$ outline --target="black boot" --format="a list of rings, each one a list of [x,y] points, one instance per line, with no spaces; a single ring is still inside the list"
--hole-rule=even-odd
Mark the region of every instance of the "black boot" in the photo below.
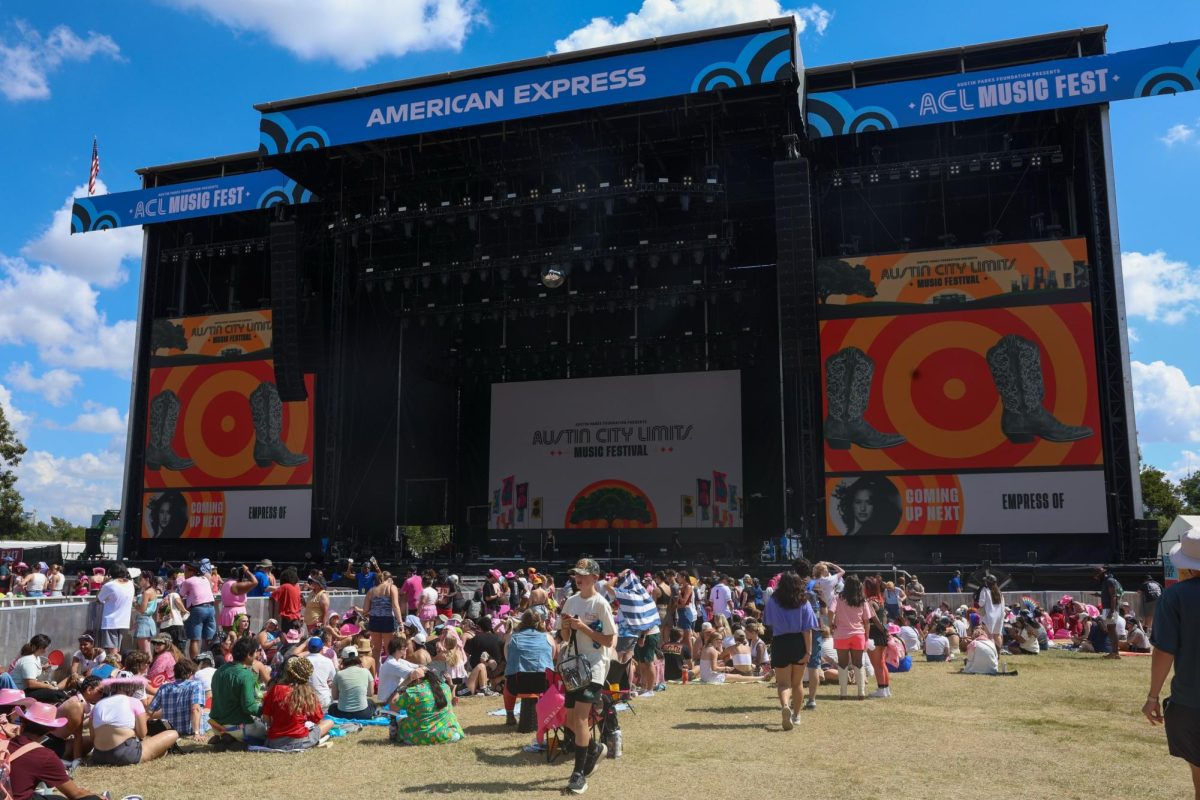
[[[174,471],[180,471],[193,466],[194,462],[190,459],[180,456],[174,452],[172,443],[178,422],[181,406],[178,396],[172,390],[165,390],[154,397],[150,402],[149,417],[149,437],[145,453],[145,467],[150,470],[157,470],[163,468]]]
[[[1053,442],[1071,442],[1093,436],[1091,427],[1063,424],[1044,407],[1044,378],[1040,360],[1040,349],[1037,343],[1011,333],[1005,336],[987,352],[987,360],[1003,406],[1001,421],[1002,432],[1011,442],[1021,444],[1030,443],[1037,437]]]
[[[907,440],[902,435],[877,431],[864,418],[869,400],[874,367],[874,362],[860,349],[852,347],[839,350],[825,361],[828,414],[825,421],[825,440],[831,449],[848,450],[852,444],[869,449],[886,449],[903,443]]]
[[[257,466],[266,468],[274,464],[284,467],[296,467],[304,464],[309,460],[307,455],[290,451],[282,441],[282,404],[275,385],[263,381],[248,397],[256,436],[253,457]]]

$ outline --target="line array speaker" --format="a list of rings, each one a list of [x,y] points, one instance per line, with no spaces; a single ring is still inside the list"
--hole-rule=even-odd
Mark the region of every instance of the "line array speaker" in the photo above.
[[[276,386],[281,400],[285,402],[307,400],[307,392],[299,356],[300,347],[300,269],[297,239],[298,235],[296,221],[291,220],[270,223],[270,263],[272,330],[272,345]]]

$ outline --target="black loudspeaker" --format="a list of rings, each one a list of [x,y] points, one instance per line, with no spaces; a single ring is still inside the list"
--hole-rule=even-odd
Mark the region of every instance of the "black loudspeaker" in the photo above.
[[[285,402],[307,400],[307,391],[300,363],[300,270],[297,239],[298,233],[295,221],[271,222],[270,229],[270,269],[272,325],[272,346],[276,387],[281,400]]]
[[[942,564],[943,555],[941,551],[933,551],[930,556],[931,560],[931,564],[938,565]]]
[[[85,549],[83,554],[83,558],[98,557],[102,555],[102,544],[101,542],[103,530],[99,528],[87,528],[85,532]]]

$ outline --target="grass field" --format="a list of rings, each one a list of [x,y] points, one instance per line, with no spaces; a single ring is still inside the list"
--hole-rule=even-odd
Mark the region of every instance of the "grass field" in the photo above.
[[[791,732],[782,732],[773,687],[767,685],[675,686],[655,698],[636,701],[636,713],[621,713],[625,758],[605,761],[589,781],[588,797],[753,798],[757,800],[801,796],[925,800],[990,795],[1013,798],[1182,798],[1192,796],[1188,765],[1167,755],[1163,729],[1151,727],[1139,713],[1148,682],[1149,657],[1128,657],[1117,663],[1094,656],[1059,652],[1007,660],[1015,678],[958,675],[959,664],[916,664],[914,671],[893,677],[893,699],[838,702],[836,686],[821,688],[816,711],[803,712],[801,724]],[[499,698],[461,701],[457,710],[469,738],[457,744],[424,748],[397,747],[386,741],[384,728],[373,728],[302,755],[189,753],[134,767],[79,769],[76,780],[89,790],[141,794],[149,800],[209,800],[213,798],[388,797],[412,791],[456,798],[560,796],[571,768],[565,758],[548,767],[543,756],[520,752],[529,739],[485,712],[500,707]]]

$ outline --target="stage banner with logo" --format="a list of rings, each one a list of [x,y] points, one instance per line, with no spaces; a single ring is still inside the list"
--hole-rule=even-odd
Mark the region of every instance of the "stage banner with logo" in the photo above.
[[[284,486],[310,486],[313,480],[314,416],[314,375],[305,374],[308,400],[282,403],[274,384],[273,361],[257,360],[150,369],[144,476],[144,488],[220,488]]]
[[[655,49],[526,68],[484,77],[454,80],[436,85],[391,91],[300,105],[276,111],[262,105],[259,152],[270,155],[544,115],[793,79],[796,75],[795,30],[791,25],[768,31],[700,41],[662,45]]]
[[[257,539],[306,538],[310,536],[312,496],[311,489],[228,490],[171,489],[143,493],[142,539],[213,539],[252,538]]]
[[[824,318],[937,310],[952,310],[1085,301],[1089,300],[1090,275],[1086,239],[1076,238],[974,247],[819,259],[816,268],[820,315]]]
[[[1086,301],[1089,283],[1086,240],[1074,239],[820,260],[818,273],[827,530],[828,535],[906,535],[1033,533],[1106,533],[1107,505],[1092,305]]]
[[[232,213],[316,201],[314,194],[274,168],[260,171],[146,189],[76,198],[72,207],[71,234],[77,233]]]
[[[741,520],[732,487],[742,485],[740,372],[716,371],[493,384],[489,468],[489,496],[501,498],[499,504],[493,503],[490,525],[493,529],[532,524],[514,514],[504,498],[515,484],[518,501],[522,495],[540,497],[542,513],[536,527],[579,528],[740,527]],[[690,503],[699,486],[707,496],[699,500],[700,515]],[[720,495],[710,490],[714,476],[720,480]]]
[[[1105,530],[1107,523],[1104,474],[1095,470],[1076,470],[922,475],[865,474],[826,478],[826,519],[828,535],[912,535],[1001,534],[1050,531],[1083,534]]]
[[[272,353],[272,313],[269,308],[242,312],[153,320],[151,334],[151,366],[185,366],[241,359],[254,360],[269,359]]]
[[[809,93],[806,98],[806,117],[811,135],[825,137],[948,122],[1186,92],[1200,88],[1200,40],[1191,40],[1126,51],[962,73],[917,80],[894,82],[837,91]]]

